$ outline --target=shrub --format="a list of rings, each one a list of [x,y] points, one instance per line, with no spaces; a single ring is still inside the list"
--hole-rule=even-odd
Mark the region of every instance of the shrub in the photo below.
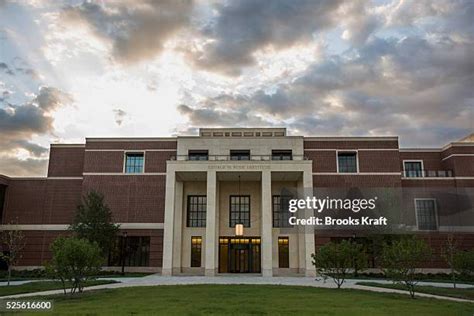
[[[420,265],[420,263],[426,260],[430,253],[428,247],[424,241],[419,239],[414,236],[409,236],[398,240],[394,240],[392,244],[386,244],[383,249],[382,256],[382,260],[383,270],[386,275],[396,283],[402,284],[406,286],[412,298],[415,298],[415,286],[418,282],[416,279],[416,270]]]
[[[454,254],[453,261],[454,268],[456,272],[460,274],[463,278],[468,279],[474,276],[474,250],[469,250],[471,251],[459,251]]]
[[[347,275],[355,266],[359,269],[363,269],[366,267],[367,259],[366,254],[361,245],[345,240],[343,240],[339,243],[330,242],[319,248],[318,252],[316,254],[312,254],[313,262],[318,273],[326,277],[331,276],[339,289],[345,281]]]
[[[96,243],[92,243],[85,239],[81,239],[74,237],[60,237],[55,240],[51,246],[53,257],[51,261],[47,264],[46,268],[50,276],[61,281],[63,285],[64,292],[66,295],[66,282],[71,283],[71,295],[77,291],[82,293],[84,282],[92,278],[92,276],[97,275],[100,270],[102,259],[102,255],[100,247]]]

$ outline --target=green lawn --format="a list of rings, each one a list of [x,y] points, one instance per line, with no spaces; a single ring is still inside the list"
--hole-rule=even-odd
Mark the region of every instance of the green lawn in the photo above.
[[[420,285],[415,287],[415,291],[419,293],[424,293],[445,296],[474,300],[474,287],[468,288],[452,288],[454,287],[445,288],[430,286]],[[358,282],[355,284],[369,286],[386,288],[403,290],[407,290],[406,287],[400,284],[383,284],[375,282]]]
[[[59,289],[63,289],[61,282],[57,281],[37,281],[33,282],[27,283],[20,285],[0,286],[0,298],[3,296],[26,293]],[[87,282],[85,286],[90,286],[103,284],[116,283],[115,281],[107,280],[93,280]]]
[[[474,304],[454,302],[424,298],[412,299],[405,295],[380,293],[358,290],[338,289],[326,289],[307,287],[263,285],[182,285],[180,286],[161,286],[124,288],[85,292],[79,296],[72,298],[61,296],[37,298],[34,299],[54,299],[54,307],[53,314],[58,315],[70,314],[83,315],[188,315],[203,315],[207,314],[222,315],[308,315],[320,314],[331,315],[465,315],[474,315]]]

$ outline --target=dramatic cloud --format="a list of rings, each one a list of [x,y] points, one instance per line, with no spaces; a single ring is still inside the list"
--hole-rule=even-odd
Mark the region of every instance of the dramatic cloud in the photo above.
[[[311,66],[290,84],[279,85],[271,94],[261,89],[249,96],[231,95],[222,95],[204,101],[196,108],[181,108],[181,113],[187,116],[193,125],[204,123],[202,115],[215,122],[231,113],[236,125],[247,124],[247,118],[255,116],[274,119],[282,125],[287,125],[297,132],[325,135],[343,134],[350,135],[379,135],[388,134],[401,135],[403,143],[431,145],[439,145],[440,141],[447,142],[467,134],[472,127],[474,120],[474,93],[472,89],[474,81],[474,46],[446,41],[438,41],[430,42],[424,39],[415,37],[398,40],[394,39],[374,39],[362,47],[339,57],[328,58]],[[221,108],[215,111],[216,105]]]
[[[118,0],[0,1],[0,45],[2,52],[0,63],[0,155],[1,173],[29,174],[43,168],[48,144],[52,141],[78,142],[86,136],[164,136],[176,132],[195,133],[199,127],[212,126],[287,126],[294,135],[400,135],[402,146],[441,146],[474,131],[474,1],[406,0],[319,0],[237,0],[215,1],[167,0]],[[63,106],[72,102],[73,94],[75,107]]]
[[[210,22],[201,32],[210,39],[208,43],[203,46],[201,50],[195,53],[195,61],[198,66],[215,71],[220,71],[231,75],[240,74],[240,67],[252,65],[256,62],[253,53],[265,47],[270,46],[281,49],[298,43],[311,42],[313,33],[330,27],[336,22],[334,14],[342,1],[336,0],[325,0],[319,1],[307,0],[287,1],[283,0],[271,1],[244,0],[242,1],[230,1],[216,6],[218,13],[215,21]]]
[[[37,170],[40,166],[44,166],[44,162],[39,163],[40,158],[44,156],[47,152],[46,148],[29,141],[36,135],[48,134],[54,132],[52,112],[63,106],[72,102],[71,96],[55,88],[49,87],[42,87],[34,98],[30,102],[20,105],[8,105],[4,108],[0,108],[0,133],[2,136],[0,139],[0,160],[2,167],[0,173],[11,174],[19,174],[11,168],[25,169],[27,165],[31,164],[31,168]],[[31,156],[36,158],[16,160],[13,155],[17,152],[22,150],[27,152]],[[17,161],[20,165],[15,167],[11,166],[11,161]],[[9,164],[5,164],[6,160],[10,162]],[[29,167],[25,170],[31,170]]]
[[[125,0],[117,0],[98,3],[87,1],[78,6],[70,6],[65,9],[63,15],[65,20],[76,25],[81,24],[88,26],[94,35],[112,45],[113,55],[118,61],[125,63],[133,63],[152,58],[161,52],[166,41],[180,29],[188,24],[193,5],[192,0],[143,0],[139,1]]]

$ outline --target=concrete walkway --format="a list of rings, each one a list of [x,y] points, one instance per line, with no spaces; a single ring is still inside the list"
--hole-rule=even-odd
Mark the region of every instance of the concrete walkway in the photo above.
[[[138,278],[104,278],[122,282],[120,283],[107,284],[88,287],[83,290],[86,291],[141,286],[172,285],[218,284],[242,284],[275,285],[306,286],[324,288],[337,288],[332,279],[328,279],[325,283],[321,278],[316,279],[305,277],[263,277],[259,276],[231,275],[213,277],[197,276],[163,276],[157,274]],[[348,280],[341,287],[347,289],[355,289],[378,292],[389,293],[408,294],[408,291],[356,285],[357,282],[361,282],[362,280]],[[51,290],[48,291],[20,294],[0,297],[1,299],[10,298],[22,298],[29,297],[62,294],[64,290]],[[464,299],[447,297],[420,293],[416,293],[416,297],[423,297],[440,299],[452,301],[474,303],[474,301]],[[391,283],[385,280],[363,280],[372,282],[387,283]],[[446,283],[431,283],[425,285],[437,285],[446,286]]]

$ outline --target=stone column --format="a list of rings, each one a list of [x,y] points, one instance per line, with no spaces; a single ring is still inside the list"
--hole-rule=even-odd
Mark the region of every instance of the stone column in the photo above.
[[[172,275],[173,259],[174,228],[174,224],[175,198],[175,192],[176,178],[175,171],[168,167],[166,175],[166,183],[165,204],[164,225],[163,248],[163,254],[162,275]]]
[[[205,248],[205,276],[215,276],[217,268],[216,261],[216,250],[217,248],[216,243],[218,242],[217,237],[217,212],[216,208],[217,202],[217,187],[216,170],[209,170],[207,173],[207,198],[206,221]]]
[[[174,211],[173,244],[174,244],[173,251],[172,273],[173,275],[181,273],[181,258],[182,238],[183,216],[183,181],[175,181],[175,204]]]
[[[305,260],[305,275],[309,277],[316,277],[316,272],[315,267],[312,262],[311,254],[315,252],[315,243],[314,226],[305,226],[304,238]],[[303,184],[305,196],[313,196],[313,188],[312,173],[311,169],[303,171]],[[313,215],[312,211],[307,210],[306,215],[307,213],[306,219]]]
[[[271,194],[271,170],[263,170],[262,173],[262,178],[261,182],[262,186],[261,193],[261,209],[262,215],[261,226],[261,250],[262,258],[261,262],[262,276],[268,277],[273,275],[272,258],[272,217]]]

